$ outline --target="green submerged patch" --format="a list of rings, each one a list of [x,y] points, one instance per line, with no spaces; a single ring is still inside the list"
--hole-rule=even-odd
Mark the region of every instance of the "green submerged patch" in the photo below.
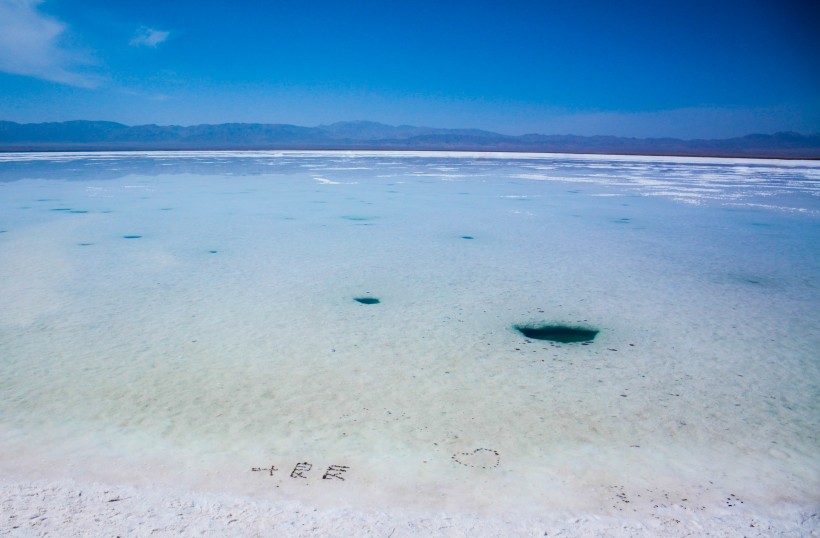
[[[354,300],[362,304],[368,305],[379,304],[380,302],[381,301],[377,298],[371,297],[354,297]]]
[[[594,329],[561,325],[515,325],[514,328],[527,338],[557,342],[562,343],[588,342],[594,340],[599,331]]]

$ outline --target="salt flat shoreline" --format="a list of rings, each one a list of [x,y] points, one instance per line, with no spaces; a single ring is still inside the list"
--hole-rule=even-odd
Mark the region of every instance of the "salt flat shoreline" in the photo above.
[[[219,493],[203,493],[165,488],[45,480],[29,482],[2,480],[2,519],[0,533],[5,536],[172,536],[381,536],[395,538],[407,536],[529,536],[629,537],[658,536],[676,537],[693,536],[799,537],[820,535],[820,519],[816,506],[781,506],[765,517],[745,509],[694,514],[676,505],[661,505],[651,511],[628,518],[618,518],[591,514],[544,517],[482,516],[460,513],[426,513],[399,508],[367,511],[359,509],[316,507],[293,501],[264,502],[257,499]]]

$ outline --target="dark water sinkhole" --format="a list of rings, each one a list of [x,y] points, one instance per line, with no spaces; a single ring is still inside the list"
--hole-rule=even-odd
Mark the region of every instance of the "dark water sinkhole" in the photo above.
[[[514,328],[527,338],[564,343],[587,342],[594,340],[599,331],[594,329],[561,325],[515,325]]]
[[[379,304],[380,300],[378,298],[370,297],[355,297],[354,300],[362,304],[368,305]]]

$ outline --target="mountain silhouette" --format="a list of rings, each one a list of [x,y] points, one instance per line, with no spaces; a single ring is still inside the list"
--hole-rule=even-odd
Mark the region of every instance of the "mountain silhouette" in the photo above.
[[[394,126],[368,121],[354,121],[307,127],[285,124],[234,123],[175,126],[146,125],[130,126],[114,122],[77,120],[64,122],[28,124],[0,121],[0,151],[139,150],[252,149],[327,149],[494,151],[572,153],[792,158],[820,159],[820,133],[806,134],[783,132],[772,134],[757,134],[725,139],[630,138],[626,137],[527,134],[514,136],[476,129],[445,129],[404,125]]]

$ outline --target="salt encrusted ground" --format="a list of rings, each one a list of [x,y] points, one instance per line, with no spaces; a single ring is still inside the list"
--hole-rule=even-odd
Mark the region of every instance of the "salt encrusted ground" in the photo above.
[[[816,531],[820,476],[817,437],[820,324],[818,317],[818,163],[763,161],[504,155],[195,152],[191,153],[0,156],[0,474],[5,478],[2,532],[24,535],[175,534],[296,535],[481,535],[804,536]],[[512,325],[542,321],[587,324],[601,330],[592,344],[554,345],[524,338]],[[287,477],[295,463],[310,460],[315,467],[304,482]],[[345,482],[321,478],[330,465],[350,466]],[[357,304],[361,296],[378,296],[380,304]],[[251,468],[278,465],[275,477]]]
[[[397,508],[389,511],[373,511],[319,508],[293,502],[264,503],[251,498],[181,491],[59,482],[18,483],[3,481],[0,485],[2,496],[0,534],[11,536],[48,536],[71,537],[106,536],[232,536],[240,537],[297,536],[347,537],[352,536],[373,536],[393,538],[438,536],[453,537],[506,537],[510,536],[553,537],[684,537],[701,536],[724,537],[807,537],[820,535],[820,518],[812,508],[783,507],[764,517],[747,511],[694,514],[676,505],[663,506],[635,517],[619,518],[582,515],[546,518],[482,516],[453,513],[414,513]]]

